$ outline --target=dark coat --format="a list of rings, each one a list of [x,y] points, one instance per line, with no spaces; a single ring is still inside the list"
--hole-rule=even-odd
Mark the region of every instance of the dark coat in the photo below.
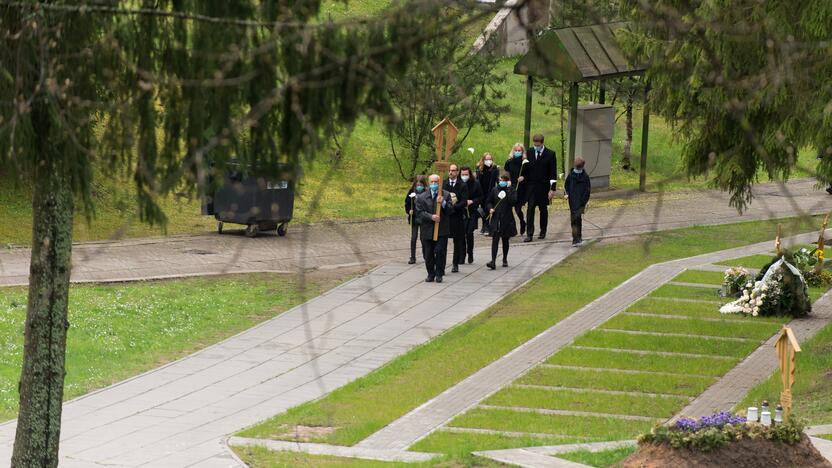
[[[510,157],[506,162],[504,166],[505,171],[509,173],[511,185],[517,193],[518,201],[523,204],[527,198],[525,188],[528,184],[524,183],[518,185],[518,179],[521,174],[525,177],[528,170],[528,168],[522,169],[523,163],[522,165],[523,157]],[[499,181],[498,179],[495,186]]]
[[[443,193],[455,193],[458,202],[453,207],[453,211],[450,217],[450,228],[451,236],[459,236],[465,234],[465,226],[464,221],[467,216],[467,206],[468,192],[467,183],[462,182],[458,177],[453,190],[450,185],[450,181],[446,179],[443,184]]]
[[[568,201],[570,208],[573,212],[582,210],[586,205],[590,198],[591,186],[590,178],[585,171],[580,174],[576,174],[571,170],[565,180],[565,192],[568,197]]]
[[[483,192],[480,186],[479,181],[473,178],[470,178],[467,183],[468,195],[468,199],[473,203],[466,208],[466,215],[471,218],[478,218],[477,210],[482,204],[484,200]]]
[[[415,210],[415,197],[410,197],[411,193],[415,193],[415,190],[411,188],[408,192],[405,198],[404,202],[404,206],[405,214],[408,215],[408,223],[418,224],[415,218],[415,211],[411,217],[408,213]],[[423,193],[428,190],[426,189]]]
[[[503,237],[512,237],[517,235],[517,230],[514,216],[513,207],[518,201],[516,192],[512,187],[504,188],[498,187],[493,188],[486,199],[485,208],[486,213],[489,213],[492,208],[496,210],[491,216],[489,227],[489,231],[492,236]],[[501,200],[498,193],[506,191],[506,196]]]
[[[530,190],[534,190],[536,197],[545,197],[550,190],[554,190],[556,183],[551,183],[552,180],[557,181],[557,162],[555,152],[544,145],[543,151],[539,159],[536,155],[536,152],[533,146],[528,149],[526,153],[526,157],[529,162],[523,172],[524,180],[523,184],[528,184]]]
[[[436,203],[431,194],[430,190],[426,190],[416,197],[416,210],[414,218],[420,226],[420,240],[432,240],[434,231],[435,223],[431,218],[436,209]],[[453,209],[451,201],[450,193],[444,192],[442,197],[445,202],[441,215],[439,226],[439,236],[446,237],[450,236],[450,220]]]
[[[496,186],[499,180],[500,170],[499,166],[494,164],[489,168],[483,165],[482,169],[477,168],[477,180],[480,186],[483,198],[489,194],[492,188]]]

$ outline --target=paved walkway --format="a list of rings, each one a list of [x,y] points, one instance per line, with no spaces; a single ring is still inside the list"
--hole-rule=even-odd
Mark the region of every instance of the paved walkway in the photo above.
[[[127,466],[157,466],[174,467],[197,466],[238,466],[222,442],[225,437],[294,406],[319,397],[366,374],[482,311],[505,295],[576,250],[563,243],[537,243],[513,247],[511,255],[512,268],[490,271],[481,264],[463,266],[460,274],[447,274],[445,284],[424,283],[424,266],[396,263],[383,266],[258,326],[183,359],[70,402],[64,405],[61,451],[62,467]],[[0,461],[8,464],[15,427],[13,422],[0,426]]]
[[[254,239],[246,238],[239,233],[223,235],[212,234],[78,244],[74,247],[72,280],[76,282],[95,281],[115,281],[256,271],[295,272],[300,268],[326,268],[338,265],[366,264],[379,265],[391,260],[406,260],[409,231],[399,219],[351,223],[336,223],[291,227],[285,239],[267,235]],[[640,195],[622,202],[622,206],[594,209],[591,202],[584,226],[586,237],[607,237],[689,226],[693,224],[715,224],[767,218],[792,216],[796,213],[822,214],[832,208],[832,198],[822,190],[814,190],[814,180],[806,179],[792,182],[787,185],[763,184],[755,188],[756,200],[742,217],[728,205],[728,198],[724,193],[713,191]],[[0,286],[25,284],[28,280],[29,249],[16,248],[0,251]],[[568,218],[560,208],[551,214],[550,239],[561,240],[568,238],[570,230]]]

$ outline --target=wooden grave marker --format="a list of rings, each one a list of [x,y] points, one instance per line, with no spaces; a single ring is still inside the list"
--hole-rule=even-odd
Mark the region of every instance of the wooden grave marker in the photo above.
[[[782,390],[780,397],[780,403],[784,410],[784,421],[787,421],[790,415],[792,406],[792,389],[795,379],[795,354],[801,351],[799,344],[792,330],[788,327],[784,325],[780,334],[775,343],[781,375]]]
[[[435,164],[436,172],[439,176],[439,187],[437,193],[437,203],[435,212],[441,218],[441,206],[443,195],[443,174],[448,172],[450,165],[449,159],[452,153],[459,130],[447,116],[434,127],[433,126],[432,132],[434,136],[434,142],[437,160]],[[435,222],[433,240],[438,240],[440,220]]]

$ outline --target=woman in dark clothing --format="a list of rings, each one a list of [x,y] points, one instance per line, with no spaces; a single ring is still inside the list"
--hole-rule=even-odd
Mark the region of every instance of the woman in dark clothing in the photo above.
[[[471,169],[467,166],[462,166],[460,170],[460,179],[467,184],[468,193],[468,197],[466,210],[468,215],[465,221],[465,234],[466,240],[465,244],[467,256],[467,263],[473,263],[474,233],[477,227],[478,211],[484,199],[483,193],[477,180],[473,178]]]
[[[414,219],[415,203],[416,196],[423,192],[426,186],[425,176],[421,175],[417,175],[414,179],[411,187],[405,199],[404,205],[406,213],[408,217],[408,222],[411,226],[410,255],[409,264],[416,264],[416,259],[415,255],[416,251],[416,245],[419,238],[419,229],[418,222]]]
[[[496,260],[499,245],[502,241],[503,267],[508,267],[507,259],[510,238],[517,235],[517,230],[512,209],[517,202],[517,195],[511,184],[509,174],[503,173],[497,186],[492,189],[486,200],[486,209],[489,214],[489,227],[492,239],[492,260],[486,265],[492,270],[496,268]]]
[[[526,200],[525,193],[522,182],[526,176],[523,173],[523,165],[526,153],[523,145],[517,142],[513,147],[505,164],[504,169],[509,172],[511,185],[515,190],[518,201],[514,207],[514,211],[520,221],[520,235],[525,234],[526,227],[525,216],[523,215],[522,206]]]
[[[477,166],[476,177],[482,193],[484,197],[488,195],[493,187],[497,185],[499,179],[500,169],[494,162],[493,157],[490,152],[486,152],[478,163]],[[488,227],[486,222],[484,222],[480,233],[487,235],[488,233]]]

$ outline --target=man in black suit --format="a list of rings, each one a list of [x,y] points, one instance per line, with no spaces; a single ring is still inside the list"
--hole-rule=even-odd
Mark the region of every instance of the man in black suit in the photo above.
[[[532,240],[535,229],[534,221],[535,207],[540,209],[540,228],[539,239],[545,239],[548,223],[548,204],[553,197],[557,182],[557,165],[554,151],[544,146],[544,137],[540,133],[533,136],[533,146],[528,149],[526,154],[527,166],[524,170],[523,182],[528,202],[527,208],[526,237],[523,242],[528,242]]]
[[[423,255],[428,275],[425,281],[442,283],[445,269],[448,239],[450,232],[450,217],[453,210],[450,193],[444,191],[442,199],[441,216],[437,216],[436,209],[439,184],[439,176],[434,174],[429,177],[429,189],[416,196],[415,207],[415,220],[419,223]],[[434,241],[433,237],[436,221],[439,221],[439,233],[438,240]]]
[[[466,212],[468,196],[467,184],[459,178],[459,166],[456,164],[451,164],[449,168],[449,173],[448,178],[444,183],[443,190],[451,195],[453,207],[453,211],[450,217],[450,234],[453,240],[454,250],[452,258],[452,273],[458,272],[458,265],[465,263],[466,250],[465,243]]]

